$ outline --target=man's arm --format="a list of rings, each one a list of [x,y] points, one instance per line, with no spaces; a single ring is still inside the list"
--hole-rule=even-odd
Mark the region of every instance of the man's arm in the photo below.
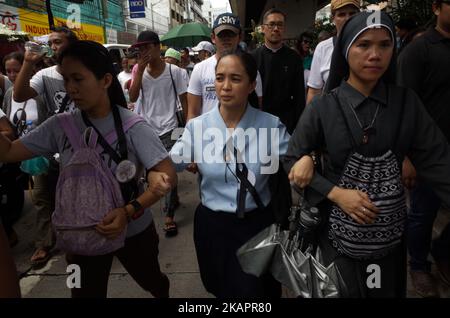
[[[36,97],[38,94],[30,85],[30,80],[32,77],[34,64],[30,62],[25,60],[19,73],[14,84],[13,99],[17,102],[24,102],[29,99]]]
[[[202,96],[196,95],[190,94],[192,93],[187,93],[188,113],[187,117],[187,121],[188,121],[193,118],[197,117],[202,114],[201,113],[202,101]]]
[[[30,81],[33,75],[33,70],[35,65],[44,58],[44,55],[40,54],[34,52],[26,51],[24,55],[24,62],[14,84],[13,99],[17,102],[24,102],[29,99],[37,96],[41,93],[30,86]],[[39,85],[44,85],[40,81]],[[37,75],[41,74],[38,71]]]
[[[134,103],[135,102],[136,102],[139,97],[142,84],[143,71],[138,68],[136,72],[133,72],[133,77],[131,81],[131,85],[129,89],[129,94],[130,102]],[[144,70],[145,72],[145,67]]]
[[[324,84],[324,79],[322,78],[321,69],[325,62],[323,57],[324,53],[324,46],[324,42],[320,42],[317,46],[313,56],[310,72],[307,85],[308,89],[306,100],[306,106],[310,103],[315,96],[321,94]]]
[[[180,102],[183,110],[184,116],[186,119],[188,112],[188,108],[187,93],[184,93],[179,95]]]
[[[316,95],[320,95],[322,93],[322,89],[315,89],[311,87],[308,87],[307,97],[306,101],[306,105],[308,105]]]

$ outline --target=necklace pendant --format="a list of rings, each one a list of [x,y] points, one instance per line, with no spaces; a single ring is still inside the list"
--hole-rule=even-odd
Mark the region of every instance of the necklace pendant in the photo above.
[[[367,133],[364,133],[362,141],[363,144],[367,144],[369,139],[369,137]]]

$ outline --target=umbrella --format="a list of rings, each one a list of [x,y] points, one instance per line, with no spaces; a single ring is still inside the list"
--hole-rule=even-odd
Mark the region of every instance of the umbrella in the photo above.
[[[238,249],[237,256],[244,272],[257,276],[270,272],[275,279],[294,292],[296,296],[307,298],[336,298],[342,296],[346,288],[342,278],[337,267],[333,262],[324,267],[320,249],[313,241],[313,229],[320,221],[317,209],[308,207],[305,200],[301,198],[298,206],[291,207],[290,226],[288,231],[281,231],[279,225],[273,224],[259,233]]]
[[[186,47],[192,47],[196,45],[201,41],[210,40],[211,33],[211,29],[207,25],[193,22],[193,23],[182,24],[177,26],[173,28],[166,34],[161,38],[161,42],[165,45],[173,47],[181,48]]]

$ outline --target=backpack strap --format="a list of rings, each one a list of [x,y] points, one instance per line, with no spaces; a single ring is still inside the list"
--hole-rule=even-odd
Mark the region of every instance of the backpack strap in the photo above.
[[[68,139],[71,145],[74,150],[78,150],[81,146],[80,142],[80,138],[81,134],[79,129],[76,124],[73,115],[70,113],[62,113],[57,115],[58,120]]]
[[[141,116],[135,115],[136,116],[132,116],[126,120],[123,124],[123,130],[125,134],[131,127],[132,127],[139,122],[144,121],[144,120]],[[107,133],[105,139],[109,144],[110,144],[114,143],[117,139],[117,133],[115,129],[114,129]]]
[[[83,136],[83,143],[88,147],[92,149],[97,149],[98,137],[99,139],[97,132],[91,127],[89,127],[84,131]]]

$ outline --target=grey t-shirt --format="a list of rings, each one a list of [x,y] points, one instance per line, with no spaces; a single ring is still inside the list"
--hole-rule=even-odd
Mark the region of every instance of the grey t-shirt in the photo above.
[[[64,84],[64,80],[62,76],[58,71],[58,66],[56,65],[51,67],[45,68],[36,73],[30,80],[30,87],[36,91],[38,95],[43,95],[46,103],[48,113],[46,117],[48,117],[58,112],[67,94],[65,90]],[[69,99],[66,103],[64,111],[74,111],[75,107],[74,103]]]
[[[136,124],[126,132],[126,138],[128,150],[128,159],[135,163],[138,171],[137,176],[143,176],[145,169],[150,169],[164,159],[168,157],[168,155],[160,140],[148,123],[145,120]],[[64,132],[57,117],[61,115],[57,115],[51,117],[24,137],[20,139],[24,146],[34,154],[48,156],[59,152],[61,168],[67,165],[73,153],[73,149]],[[142,216],[136,220],[130,222],[127,232],[127,237],[135,235],[143,231],[152,221],[152,216],[149,207]],[[100,132],[104,137],[109,132],[114,129],[114,121],[112,111],[107,117],[99,119],[90,119],[92,123]],[[78,127],[82,127],[80,130],[80,134],[87,128],[82,119],[80,110],[76,109],[73,114]],[[116,164],[110,157],[107,152],[102,152],[102,157],[114,173],[116,168]],[[131,116],[137,115],[126,109],[119,107],[121,118],[124,123]],[[113,149],[118,149],[117,141],[112,144]],[[142,185],[141,191],[144,190]]]

